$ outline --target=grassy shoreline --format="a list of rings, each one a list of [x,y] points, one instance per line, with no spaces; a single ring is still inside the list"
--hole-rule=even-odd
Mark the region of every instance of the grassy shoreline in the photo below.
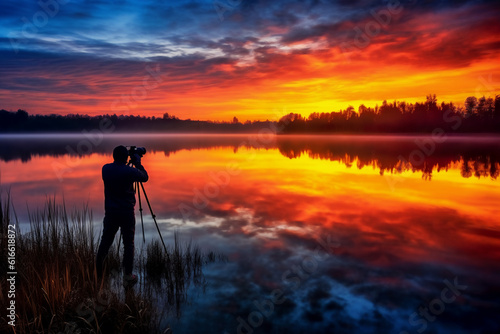
[[[173,245],[166,250],[155,240],[136,252],[135,271],[141,279],[133,289],[125,291],[121,285],[122,276],[120,270],[121,257],[116,240],[106,260],[107,274],[104,280],[98,281],[95,272],[95,255],[99,243],[94,233],[91,210],[86,206],[79,210],[67,211],[64,203],[58,204],[54,199],[48,199],[43,209],[29,214],[30,232],[20,235],[16,228],[15,249],[15,298],[8,298],[8,258],[7,254],[9,225],[18,226],[17,217],[13,218],[9,194],[6,199],[0,199],[0,216],[2,228],[0,232],[1,262],[0,296],[2,309],[6,310],[10,300],[15,300],[16,316],[15,327],[11,326],[5,310],[0,316],[0,333],[162,333],[169,330],[168,325],[164,323],[165,316],[180,316],[181,306],[187,297],[187,288],[192,284],[199,286],[205,284],[202,269],[203,265],[223,258],[212,253],[203,254],[199,247],[191,243],[181,244],[178,235],[174,235]]]

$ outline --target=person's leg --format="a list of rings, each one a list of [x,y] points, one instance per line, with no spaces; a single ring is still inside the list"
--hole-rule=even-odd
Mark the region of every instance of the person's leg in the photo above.
[[[119,225],[116,220],[109,216],[105,216],[103,222],[103,231],[100,244],[98,250],[96,258],[96,270],[98,278],[102,277],[103,271],[103,264],[104,260],[107,255],[110,248],[112,244],[117,231],[118,231]]]
[[[135,226],[135,216],[133,212],[129,215],[124,215],[121,225],[121,229],[124,247],[123,263],[124,273],[126,275],[131,275],[133,270],[134,254],[134,248]]]

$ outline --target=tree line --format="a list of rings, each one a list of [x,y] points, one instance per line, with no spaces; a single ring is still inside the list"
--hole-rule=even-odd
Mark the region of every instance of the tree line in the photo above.
[[[313,112],[306,118],[299,114],[293,113],[284,116],[279,120],[278,127],[285,133],[431,133],[438,128],[447,132],[466,133],[500,133],[500,95],[496,95],[495,98],[487,97],[468,97],[463,106],[458,107],[451,102],[438,104],[436,94],[427,95],[425,102],[408,103],[403,101],[395,101],[391,103],[383,101],[382,105],[372,108],[360,105],[357,112],[352,106],[338,112],[324,113]]]
[[[282,134],[307,133],[431,133],[437,129],[453,133],[500,133],[500,95],[486,98],[467,97],[463,106],[458,107],[451,102],[438,104],[436,94],[427,96],[425,102],[408,103],[403,101],[383,102],[381,106],[369,107],[361,105],[356,112],[353,106],[337,112],[323,113],[313,112],[307,118],[297,113],[291,113],[282,117],[278,122],[266,120],[241,123],[235,116],[231,122],[202,121],[189,119],[183,120],[166,113],[161,117],[151,117],[127,115],[105,115],[93,116],[76,114],[62,115],[31,115],[20,109],[16,112],[0,110],[0,133],[39,132],[79,132],[85,130],[96,129],[103,120],[110,121],[115,132],[182,132],[213,133],[244,133],[257,132],[263,129],[270,129]]]
[[[153,116],[151,117],[128,115],[105,115],[93,116],[76,114],[62,115],[55,114],[45,115],[31,115],[24,110],[20,109],[16,112],[9,111],[2,109],[0,112],[0,133],[65,132],[80,132],[85,130],[98,129],[102,121],[110,122],[115,132],[180,132],[184,133],[189,132],[206,133],[238,133],[257,132],[264,128],[274,128],[276,122],[264,121],[259,121],[240,123],[235,116],[231,122],[223,122],[203,121],[187,119],[188,120],[182,120],[165,112],[162,118]]]

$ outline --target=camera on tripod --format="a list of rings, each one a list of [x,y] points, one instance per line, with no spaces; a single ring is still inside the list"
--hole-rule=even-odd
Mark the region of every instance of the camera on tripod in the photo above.
[[[130,163],[135,165],[136,163],[136,155],[138,155],[141,159],[146,153],[146,149],[143,147],[130,146],[128,152],[130,159]]]
[[[133,158],[135,154],[139,155],[142,158],[146,153],[146,149],[143,147],[130,146],[129,153],[130,158]]]

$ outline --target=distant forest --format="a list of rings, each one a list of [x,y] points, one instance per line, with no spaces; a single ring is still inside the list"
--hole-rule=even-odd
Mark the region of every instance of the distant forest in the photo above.
[[[106,115],[94,116],[71,114],[64,116],[55,114],[47,115],[31,115],[20,109],[16,112],[0,109],[0,133],[65,132],[77,132],[86,130],[99,129],[104,124],[114,132],[156,132],[199,133],[251,133],[266,128],[281,134],[320,133],[429,133],[435,131],[442,131],[454,133],[500,133],[500,95],[487,98],[467,97],[463,107],[457,107],[452,102],[438,104],[436,94],[427,96],[425,102],[410,103],[395,101],[391,103],[383,101],[382,105],[372,108],[361,105],[356,112],[354,107],[330,113],[312,113],[306,118],[299,114],[293,113],[284,116],[278,121],[248,121],[241,123],[235,116],[231,122],[182,120],[165,112],[162,118],[140,116]]]
[[[165,113],[162,118],[129,115],[125,116],[109,115],[94,116],[75,114],[71,114],[64,116],[55,114],[47,115],[30,115],[24,110],[19,109],[17,112],[12,112],[2,109],[0,112],[0,133],[52,133],[57,132],[62,133],[87,131],[94,129],[100,129],[104,126],[109,132],[156,132],[179,133],[246,133],[257,132],[264,128],[275,128],[275,122],[267,121],[260,121],[241,123],[235,118],[230,122],[215,122],[211,121],[183,120]]]
[[[279,126],[283,133],[430,133],[442,130],[446,132],[457,133],[500,133],[500,94],[493,98],[485,98],[467,97],[463,107],[457,107],[452,102],[438,104],[436,94],[427,96],[425,102],[409,103],[395,101],[391,104],[384,100],[380,107],[371,108],[361,105],[356,113],[354,108],[350,107],[339,112],[323,113],[313,113],[306,118],[298,114],[291,113],[280,119]]]

